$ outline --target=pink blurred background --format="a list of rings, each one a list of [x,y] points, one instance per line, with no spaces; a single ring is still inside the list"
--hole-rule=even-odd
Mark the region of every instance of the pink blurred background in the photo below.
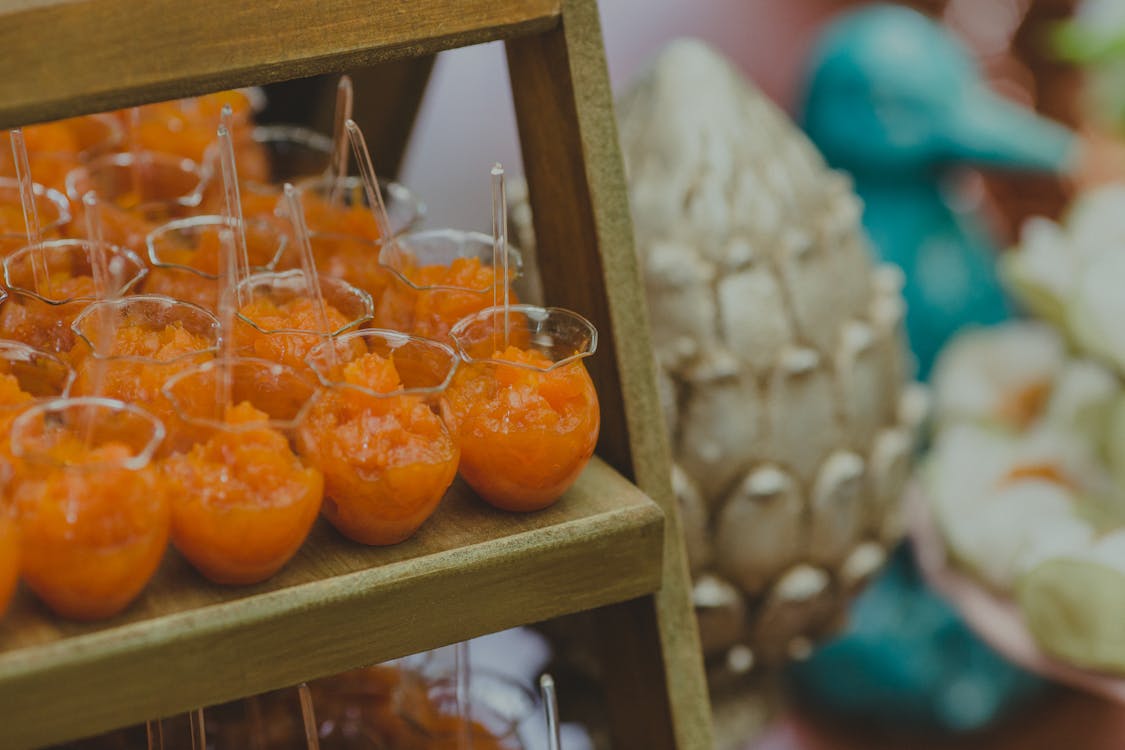
[[[503,46],[497,42],[440,54],[406,157],[400,179],[427,199],[431,225],[490,231],[488,171],[493,161],[500,160],[511,173],[522,173]],[[621,90],[669,40],[689,35],[706,40],[735,62],[763,90],[787,109],[792,107],[806,51],[823,19],[847,4],[838,0],[708,0],[704,2],[680,0],[602,0],[600,6],[610,74],[615,92]]]

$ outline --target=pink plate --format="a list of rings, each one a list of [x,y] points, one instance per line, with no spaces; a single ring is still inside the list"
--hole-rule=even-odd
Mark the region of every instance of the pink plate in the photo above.
[[[986,643],[1014,664],[1043,677],[1120,702],[1125,704],[1125,679],[1110,674],[1084,670],[1071,666],[1043,652],[1026,626],[1015,602],[1011,599],[994,593],[954,566],[948,560],[945,546],[922,491],[915,483],[906,490],[905,510],[908,530],[914,545],[917,562],[926,582],[956,609],[970,628]]]

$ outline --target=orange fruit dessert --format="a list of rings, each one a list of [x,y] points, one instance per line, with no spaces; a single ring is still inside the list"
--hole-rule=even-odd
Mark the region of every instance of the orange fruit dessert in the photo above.
[[[207,578],[219,584],[253,584],[267,579],[283,567],[301,546],[320,510],[324,481],[319,470],[304,466],[281,433],[267,425],[268,416],[245,402],[226,410],[226,423],[231,429],[215,429],[206,441],[195,445],[186,453],[177,454],[163,461],[163,472],[172,495],[172,540],[177,549]]]
[[[215,340],[190,331],[178,320],[163,327],[154,329],[139,323],[123,325],[116,329],[106,355],[99,357],[89,355],[71,358],[75,362],[76,377],[71,392],[77,396],[96,395],[142,405],[165,424],[166,437],[162,447],[163,454],[187,448],[198,431],[181,421],[168,398],[161,390],[171,375],[214,357]],[[101,393],[93,393],[100,378]]]
[[[86,223],[83,197],[91,190],[96,190],[103,228],[103,237],[106,242],[128,248],[143,257],[147,235],[166,222],[200,213],[198,203],[205,178],[203,170],[194,162],[166,153],[144,151],[137,155],[127,153],[107,154],[70,173],[67,178],[67,192],[73,212],[72,233],[84,235]]]
[[[297,433],[300,453],[325,474],[324,516],[343,534],[354,541],[371,545],[393,545],[410,537],[432,514],[456,475],[459,449],[443,423],[418,394],[396,393],[404,388],[392,359],[371,352],[343,366],[343,381],[316,401]]]
[[[277,212],[278,205],[282,198],[280,191],[276,187],[259,184],[249,188],[245,187],[240,191],[241,204],[244,219],[258,219],[270,222],[280,222]],[[221,213],[226,200],[213,199],[216,213]],[[243,161],[239,160],[239,173],[241,178]]]
[[[301,201],[305,214],[306,224],[310,233],[328,233],[354,237],[374,241],[380,240],[381,236],[377,222],[369,207],[361,203],[334,205],[314,190],[302,190]]]
[[[81,153],[96,144],[83,137],[89,128],[83,128],[79,123],[88,118],[73,119],[26,126],[22,130],[28,153],[28,164],[34,180],[42,185],[65,191],[65,179],[68,172],[82,164]],[[15,168],[8,133],[0,134],[0,174],[15,177]]]
[[[132,113],[129,109],[117,111],[127,135],[136,139],[143,149],[178,155],[201,164],[214,140],[223,105],[230,104],[232,108],[233,135],[236,141],[250,140],[249,133],[252,115],[250,99],[243,92],[232,90],[191,98],[156,103],[140,107],[140,126],[133,130],[131,124]]]
[[[246,355],[280,363],[298,370],[306,370],[305,360],[310,350],[330,334],[345,328],[351,321],[335,307],[326,303],[327,332],[323,328],[314,301],[306,297],[296,297],[280,302],[260,294],[239,309],[241,319],[237,321],[234,340],[238,349]],[[246,320],[253,321],[251,326]]]
[[[144,253],[145,239],[148,234],[159,226],[161,219],[150,220],[128,207],[106,201],[99,204],[104,238],[106,242],[128,248],[138,253]],[[75,211],[76,215],[74,226],[82,226],[81,222],[85,222],[84,208],[76,207]]]
[[[90,449],[76,436],[70,436],[50,447],[50,465],[24,464],[13,481],[12,498],[19,517],[22,546],[21,572],[27,585],[52,611],[64,617],[80,620],[99,620],[119,613],[140,593],[159,565],[167,543],[171,519],[166,491],[155,468],[150,464],[138,469],[126,468],[121,464],[134,455],[124,443],[106,443]]]
[[[19,381],[13,374],[3,372],[0,376],[0,455],[9,460],[14,460],[10,448],[10,435],[12,422],[23,410],[34,402],[34,397],[22,389]]]
[[[15,419],[38,399],[56,398],[62,395],[71,384],[73,374],[70,368],[60,360],[45,353],[29,349],[23,350],[23,345],[5,341],[0,347],[4,356],[0,356],[0,477],[9,474],[20,462],[11,453],[11,426]],[[4,466],[5,459],[11,466]]]
[[[0,337],[22,342],[47,352],[66,354],[74,347],[77,339],[71,328],[72,322],[94,297],[95,287],[93,278],[87,275],[73,276],[67,273],[51,274],[50,282],[40,289],[49,289],[49,294],[42,295],[53,300],[74,300],[55,305],[20,293],[14,293],[0,307]]]
[[[335,233],[329,234],[314,234],[309,237],[319,273],[323,276],[341,279],[370,295],[377,306],[391,280],[389,273],[378,262],[380,244],[370,240]]]
[[[461,447],[460,475],[485,501],[498,508],[513,511],[535,511],[551,505],[574,482],[594,452],[600,421],[596,390],[584,365],[579,359],[551,368],[552,361],[537,351],[509,347],[493,354],[492,360],[500,363],[479,362],[463,366],[456,374],[446,397]]]
[[[374,321],[376,327],[408,332],[415,335],[438,340],[447,340],[450,329],[462,318],[480,311],[493,304],[493,286],[496,282],[496,275],[492,267],[483,263],[476,257],[454,259],[449,265],[416,265],[408,262],[398,271],[410,284],[397,277],[387,288],[380,301]],[[513,292],[509,291],[510,304],[518,304]]]
[[[349,739],[359,737],[367,741],[362,745],[399,750],[460,750],[460,725],[450,685],[436,685],[433,679],[408,668],[390,665],[376,665],[309,682],[321,729],[321,748],[353,747]],[[510,722],[486,705],[474,703],[471,710],[482,717],[470,719],[474,750],[500,750],[514,747],[516,721]],[[488,716],[492,727],[487,726],[483,716]]]
[[[77,155],[82,149],[77,133],[69,127],[68,122],[64,120],[44,123],[23,128],[23,133],[28,152],[69,153]]]
[[[19,203],[12,203],[0,202],[0,235],[25,235],[26,231],[26,225],[23,212],[22,207]]]
[[[33,396],[22,389],[19,380],[14,374],[6,373],[0,373],[0,409],[30,404],[34,400]]]
[[[97,114],[26,126],[22,130],[28,153],[29,167],[35,181],[40,184],[64,192],[66,175],[85,161],[98,155],[109,152],[121,146],[121,129],[113,115]],[[0,133],[0,174],[15,177],[15,171],[8,133]]]
[[[44,153],[31,152],[28,159],[29,169],[35,181],[40,184],[65,193],[66,187],[65,183],[67,174],[74,169],[81,166],[81,161],[77,154],[56,152]],[[14,167],[4,170],[10,176],[15,177],[15,171]]]
[[[13,186],[0,186],[0,257],[5,257],[28,244],[24,216],[17,188]],[[69,219],[69,210],[64,203],[65,199],[61,193],[37,193],[34,197],[39,220],[41,239],[53,239],[58,237],[62,228]]]
[[[120,145],[121,129],[111,114],[94,114],[36,124],[23,127],[22,131],[30,158],[43,154],[64,154],[74,156],[76,161],[110,151]],[[12,159],[8,135],[4,133],[0,138],[0,144],[6,149],[4,159]]]
[[[212,311],[217,310],[219,287],[214,281],[219,277],[222,246],[219,222],[208,217],[197,217],[169,223],[148,237],[148,258],[152,266],[145,279],[145,293],[163,295],[195,304]],[[247,257],[253,269],[270,267],[286,242],[279,230],[268,224],[254,221],[245,223]]]
[[[317,717],[324,731],[321,739],[322,747],[347,746],[348,738],[359,736],[376,738],[376,747],[400,748],[407,749],[412,747],[409,743],[415,732],[399,711],[402,704],[424,704],[427,700],[424,683],[420,677],[399,667],[384,665],[376,665],[309,682],[317,713]]]
[[[249,182],[244,172],[244,163],[237,144],[235,156],[240,186],[240,203],[244,220],[249,221],[253,220],[273,224],[283,230],[288,228],[288,221],[279,215],[279,204],[283,199],[280,187],[260,182]],[[221,164],[216,153],[210,163],[214,171],[212,177],[205,186],[198,215],[221,215],[225,212],[226,198],[221,173]]]
[[[12,476],[13,469],[11,463],[3,462],[0,466],[0,487],[3,491],[0,501],[0,618],[4,614],[18,586],[20,562],[20,537],[18,523],[12,505],[8,502],[7,489]],[[7,389],[0,385],[0,392]],[[6,428],[3,434],[8,434]]]

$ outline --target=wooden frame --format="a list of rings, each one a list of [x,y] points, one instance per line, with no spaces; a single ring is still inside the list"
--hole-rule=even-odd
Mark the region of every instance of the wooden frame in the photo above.
[[[458,484],[437,515],[406,543],[379,550],[351,544],[322,523],[295,559],[281,573],[259,586],[230,588],[205,584],[179,556],[171,556],[139,601],[120,617],[96,627],[59,622],[27,598],[18,602],[0,630],[0,733],[3,748],[34,747],[241,697],[369,663],[379,662],[490,632],[652,593],[660,584],[661,514],[642,492],[597,459],[564,498],[544,513],[514,516],[489,510]]]
[[[710,719],[677,506],[670,487],[668,449],[657,395],[643,290],[633,250],[631,225],[595,0],[342,0],[314,5],[305,0],[239,4],[223,0],[13,0],[0,13],[0,125],[7,126],[431,54],[443,49],[486,41],[505,40],[547,302],[575,308],[592,319],[601,333],[601,352],[589,361],[603,405],[603,431],[598,454],[651,498],[663,512],[663,558],[652,542],[653,520],[643,510],[650,501],[625,502],[615,473],[595,462],[575,490],[587,497],[617,498],[611,516],[632,519],[603,538],[573,537],[572,562],[604,554],[627,540],[636,571],[627,587],[589,579],[574,608],[524,607],[514,591],[493,588],[491,605],[508,615],[473,619],[472,625],[436,629],[382,650],[347,642],[347,649],[290,672],[267,667],[265,677],[228,689],[146,698],[143,684],[132,691],[144,708],[175,710],[187,699],[209,703],[402,652],[479,634],[485,630],[600,605],[597,615],[616,747],[628,749],[711,748]],[[50,669],[30,650],[0,657],[0,726],[9,727],[17,709],[36,718],[31,693],[43,696],[58,679],[113,675],[97,672],[98,651],[93,645],[64,671]],[[580,529],[582,521],[564,518],[546,522],[523,560],[560,561],[550,539]],[[418,558],[410,559],[393,586],[406,607],[423,588]],[[503,560],[504,533],[483,542],[492,560]],[[446,569],[448,580],[466,587],[480,571]],[[333,611],[369,611],[375,601],[361,595]],[[240,628],[241,622],[209,624],[203,609],[188,628]],[[648,594],[652,582],[640,560],[660,565],[660,590]],[[303,620],[289,612],[266,622],[282,630]],[[23,742],[47,739],[28,730]],[[22,691],[4,693],[5,680]],[[451,549],[452,560],[470,549]],[[126,721],[126,711],[107,720]]]

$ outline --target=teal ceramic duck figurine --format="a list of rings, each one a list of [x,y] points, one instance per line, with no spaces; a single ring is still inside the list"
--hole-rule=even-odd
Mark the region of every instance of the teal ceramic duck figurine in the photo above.
[[[1017,170],[1056,172],[1067,168],[1074,142],[1068,130],[992,93],[977,71],[970,54],[946,29],[917,12],[899,6],[872,5],[837,18],[814,47],[803,105],[803,126],[831,166],[849,172],[865,205],[863,223],[879,256],[900,266],[906,274],[907,332],[917,360],[919,378],[925,379],[936,354],[953,333],[964,325],[996,323],[1011,313],[995,269],[994,245],[978,216],[954,210],[947,194],[949,168],[962,164]]]
[[[979,641],[951,607],[924,585],[908,544],[898,549],[879,578],[862,593],[852,607],[845,634],[819,647],[809,659],[791,664],[786,673],[790,688],[802,703],[829,714],[895,728],[931,731],[934,727],[952,733],[979,730],[1041,695],[1046,683],[1012,665]]]
[[[990,93],[965,49],[949,32],[917,12],[900,7],[874,5],[841,16],[829,26],[814,50],[804,103],[803,126],[832,166],[850,173],[864,205],[863,223],[877,254],[905,270],[906,327],[922,379],[926,379],[938,350],[961,326],[997,323],[1012,313],[995,269],[995,248],[979,217],[954,209],[947,192],[949,168],[961,164],[1034,171],[1060,171],[1068,167],[1074,141],[1068,131]],[[958,731],[984,726],[1042,689],[1042,682],[1005,663],[974,637],[949,606],[923,585],[908,546],[902,547],[877,581],[855,602],[846,632],[788,671],[799,693],[822,708],[848,716]]]

